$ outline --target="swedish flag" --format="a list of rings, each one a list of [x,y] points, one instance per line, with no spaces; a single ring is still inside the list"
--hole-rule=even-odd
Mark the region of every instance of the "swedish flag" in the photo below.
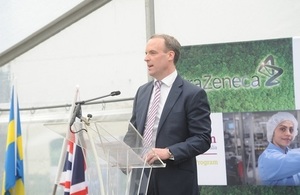
[[[8,128],[6,147],[5,166],[3,180],[2,195],[25,195],[24,181],[23,160],[23,152],[22,139],[20,119],[18,100],[14,93],[14,88],[13,88],[11,97],[10,112]]]

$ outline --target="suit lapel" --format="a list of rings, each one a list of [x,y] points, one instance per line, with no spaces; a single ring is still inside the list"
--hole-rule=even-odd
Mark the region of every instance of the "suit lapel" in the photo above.
[[[178,75],[173,84],[166,101],[161,115],[159,124],[157,132],[159,132],[161,128],[165,122],[166,119],[173,107],[179,97],[182,92],[182,87],[183,81],[182,83],[182,78]]]
[[[146,118],[147,116],[148,108],[150,101],[153,88],[153,84],[151,81],[140,94],[141,104],[141,123],[139,124],[143,125],[138,128],[142,136],[145,126]]]

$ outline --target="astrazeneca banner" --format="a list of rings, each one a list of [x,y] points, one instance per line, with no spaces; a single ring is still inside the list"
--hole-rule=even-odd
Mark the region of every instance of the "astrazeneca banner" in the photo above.
[[[218,44],[184,46],[182,50],[182,55],[177,67],[178,70],[183,77],[193,83],[206,90],[210,102],[212,113],[212,142],[210,150],[204,154],[197,157],[199,185],[234,185],[247,184],[260,185],[257,168],[258,166],[258,157],[268,145],[266,127],[267,120],[279,111],[289,112],[298,118],[300,101],[299,96],[300,42],[298,38],[283,38],[278,39]],[[291,147],[298,147],[300,144],[300,140],[297,136]]]

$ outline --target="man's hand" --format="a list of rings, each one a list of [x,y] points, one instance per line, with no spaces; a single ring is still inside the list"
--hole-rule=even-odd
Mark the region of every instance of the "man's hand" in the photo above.
[[[160,159],[162,160],[166,160],[170,158],[171,156],[170,157],[169,149],[167,148],[152,148],[146,155],[145,157],[148,164],[153,164],[156,160]]]

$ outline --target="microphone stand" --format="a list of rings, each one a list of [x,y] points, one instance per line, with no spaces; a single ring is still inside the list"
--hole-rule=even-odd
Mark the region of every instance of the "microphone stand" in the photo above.
[[[82,130],[85,130],[87,134],[88,138],[88,140],[90,140],[91,149],[94,155],[96,163],[96,167],[99,180],[100,188],[100,194],[105,194],[104,187],[104,185],[102,173],[100,166],[100,163],[97,157],[98,157],[97,152],[94,141],[89,132],[85,129],[84,128],[78,131],[74,132],[73,132],[71,127],[75,121],[76,117],[80,119],[82,121],[84,121],[85,125],[89,126],[90,125],[89,121],[91,117],[92,119],[92,115],[90,114],[87,115],[88,119],[87,119],[84,117],[82,117],[82,112],[81,105],[84,105],[85,103],[100,99],[110,96],[120,95],[120,91],[114,91],[107,95],[106,95],[91,99],[88,100],[75,102],[75,106],[70,122],[70,131],[73,133],[77,133]]]
[[[114,91],[107,95],[91,99],[84,101],[75,102],[74,110],[73,111],[72,116],[70,119],[69,128],[70,132],[75,133],[79,133],[77,132],[73,132],[71,127],[75,121],[76,117],[85,122],[85,125],[89,125],[89,121],[92,117],[91,113],[87,115],[88,119],[84,117],[82,117],[82,112],[81,105],[85,104],[85,103],[103,98],[110,96],[120,95],[120,91]],[[90,140],[93,154],[94,154],[96,162],[98,177],[99,177],[100,189],[101,194],[105,194],[104,191],[104,185],[102,177],[102,175],[100,167],[100,163],[98,162],[97,153],[95,146],[95,144],[89,133],[86,129],[84,129],[87,133],[88,139]],[[67,141],[64,141],[64,143],[61,155],[58,166],[58,171],[55,181],[56,179],[53,190],[52,195],[56,195],[57,188],[63,167],[63,163],[65,160],[65,156],[64,158],[66,148],[67,146]],[[78,91],[77,90],[76,97],[77,98]]]
[[[91,114],[88,114],[88,119],[87,119],[84,117],[82,117],[82,112],[81,105],[84,105],[85,103],[100,99],[107,97],[112,96],[120,95],[120,91],[114,91],[109,94],[95,98],[90,99],[82,101],[75,102],[75,106],[72,117],[71,118],[70,123],[70,127],[74,124],[76,117],[80,119],[80,120],[85,122],[86,125],[88,125],[90,124],[89,121],[92,116]]]

